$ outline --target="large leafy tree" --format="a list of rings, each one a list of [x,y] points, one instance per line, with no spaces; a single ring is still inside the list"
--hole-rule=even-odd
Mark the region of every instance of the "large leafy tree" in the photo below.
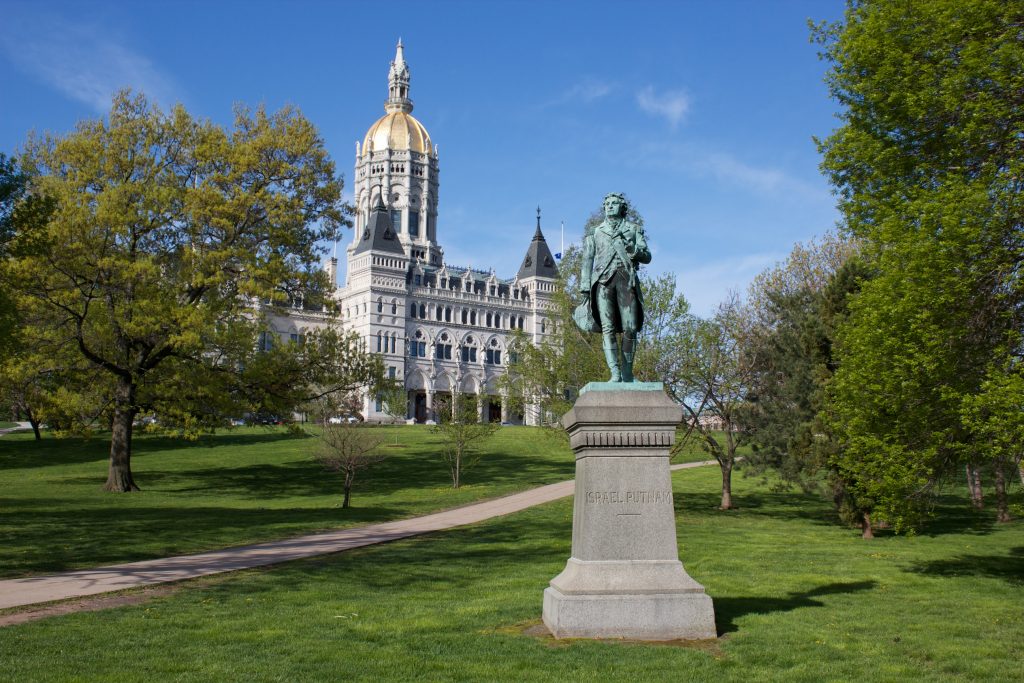
[[[38,193],[54,201],[50,219],[35,225],[18,225],[12,242],[16,257],[4,262],[5,275],[17,291],[17,305],[33,323],[31,335],[54,348],[72,349],[80,361],[101,374],[110,387],[111,444],[107,491],[135,491],[130,462],[133,420],[144,405],[182,406],[181,400],[204,408],[178,411],[180,415],[217,411],[216,403],[232,391],[262,388],[266,400],[286,392],[272,389],[281,369],[308,380],[313,376],[296,370],[299,361],[314,354],[293,347],[263,361],[251,355],[260,320],[253,306],[317,288],[320,241],[333,238],[349,218],[340,197],[342,186],[315,127],[291,107],[274,114],[238,108],[231,130],[192,117],[180,106],[163,113],[142,96],[124,92],[115,97],[108,119],[83,121],[66,137],[29,138],[20,161]],[[321,385],[334,385],[340,376],[323,378]]]
[[[862,241],[865,255],[876,274],[850,303],[850,316],[837,338],[839,366],[829,390],[829,418],[842,445],[832,460],[862,505],[901,527],[911,528],[928,509],[930,492],[963,453],[962,444],[976,442],[965,414],[979,415],[968,399],[981,392],[993,369],[1010,368],[1021,351],[1013,336],[1021,327],[1022,294],[1020,268],[1024,251],[1021,188],[1024,169],[1024,9],[1019,1],[994,0],[913,2],[876,0],[850,2],[843,23],[816,29],[830,67],[827,84],[841,107],[842,126],[820,145],[825,156],[823,166],[837,190],[848,230]]]

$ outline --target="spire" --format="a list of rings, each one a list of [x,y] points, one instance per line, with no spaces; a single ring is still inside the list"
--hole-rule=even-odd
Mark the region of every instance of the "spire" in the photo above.
[[[541,277],[554,279],[558,277],[558,270],[553,257],[541,230],[540,221],[540,206],[537,210],[537,224],[535,233],[523,262],[516,277],[521,280],[532,277]]]
[[[385,110],[389,112],[401,111],[407,113],[413,111],[413,103],[409,96],[410,72],[404,58],[404,47],[400,38],[396,47],[395,59],[391,62],[389,73],[389,98],[386,103]]]

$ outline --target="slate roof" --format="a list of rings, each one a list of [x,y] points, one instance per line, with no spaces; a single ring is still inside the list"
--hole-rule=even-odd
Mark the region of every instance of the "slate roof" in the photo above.
[[[517,274],[520,280],[530,277],[558,278],[558,270],[554,259],[541,230],[539,209],[535,234],[522,264]]]
[[[404,250],[394,230],[389,213],[380,194],[378,194],[377,202],[368,218],[367,224],[354,251],[357,254],[372,250],[382,252],[404,255]]]

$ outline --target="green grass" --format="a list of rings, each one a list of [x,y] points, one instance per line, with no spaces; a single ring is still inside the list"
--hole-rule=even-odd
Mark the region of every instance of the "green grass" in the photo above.
[[[14,428],[18,426],[15,422],[4,421],[0,421],[0,429],[9,429]]]
[[[178,592],[141,605],[99,612],[72,614],[0,630],[0,660],[7,680],[201,681],[218,680],[273,681],[442,681],[585,681],[619,679],[642,681],[1020,681],[1024,656],[1024,524],[992,525],[992,512],[972,513],[961,496],[946,496],[938,509],[940,521],[911,538],[883,534],[873,541],[862,541],[856,531],[834,525],[828,504],[796,493],[778,494],[751,480],[736,479],[737,511],[716,511],[719,480],[715,467],[676,473],[675,488],[681,558],[714,599],[720,641],[700,647],[581,641],[560,642],[525,635],[522,629],[540,619],[542,589],[563,567],[570,550],[571,500],[564,500],[470,527],[312,560],[185,583]]]
[[[462,488],[453,491],[446,467],[437,454],[439,439],[424,426],[366,427],[380,432],[391,458],[357,478],[351,509],[341,509],[341,477],[324,471],[311,457],[316,437],[287,435],[282,429],[243,428],[189,442],[143,435],[134,439],[133,470],[141,494],[109,494],[99,490],[106,477],[108,442],[101,438],[33,441],[31,433],[0,436],[0,577],[10,577],[201,551],[328,529],[416,516],[573,477],[575,463],[566,444],[540,429],[504,426],[485,445],[486,453],[480,463],[464,475]],[[695,450],[680,455],[679,462],[707,457]]]

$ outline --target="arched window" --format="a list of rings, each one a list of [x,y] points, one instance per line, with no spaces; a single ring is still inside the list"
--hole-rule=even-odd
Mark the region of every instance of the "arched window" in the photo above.
[[[420,304],[419,307],[419,316],[422,320],[426,318],[426,308],[424,304]]]
[[[541,332],[542,334],[546,333],[546,322],[543,318],[541,321]]]
[[[452,346],[451,341],[447,333],[442,333],[438,341],[435,346],[435,357],[440,360],[451,360],[452,356]]]
[[[397,313],[397,304],[396,300],[393,299],[391,303],[391,314],[394,315]]]
[[[377,311],[378,313],[382,313],[383,309],[383,302],[381,298],[378,298],[377,303]]]
[[[486,326],[488,327],[492,327],[492,314],[488,311],[486,318]]]
[[[391,353],[396,353],[396,345],[397,337],[395,333],[392,333],[391,338]]]
[[[435,306],[435,317],[437,321],[441,321],[443,316],[443,310],[441,306]]]
[[[466,325],[468,321],[468,313],[465,309],[461,309],[461,324]]]
[[[413,319],[417,318],[417,306],[414,302],[410,307],[410,315]]]
[[[378,353],[382,352],[382,333],[378,331],[377,336],[377,347],[376,349]]]
[[[492,339],[488,347],[485,351],[485,363],[495,365],[501,365],[501,352],[496,339]]]
[[[463,363],[477,362],[477,349],[474,340],[472,336],[468,336],[465,340],[461,348],[461,359]]]
[[[475,326],[477,323],[477,316],[476,311],[472,311],[470,314],[470,324]]]
[[[524,330],[524,318],[521,316],[519,316],[518,323],[518,327],[520,330]]]
[[[416,331],[414,340],[410,340],[409,347],[409,353],[410,357],[426,357],[426,341],[422,332],[423,331]]]
[[[445,310],[444,316],[445,322],[451,322],[452,318],[452,310],[450,307],[446,307]]]

